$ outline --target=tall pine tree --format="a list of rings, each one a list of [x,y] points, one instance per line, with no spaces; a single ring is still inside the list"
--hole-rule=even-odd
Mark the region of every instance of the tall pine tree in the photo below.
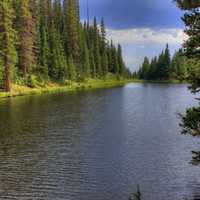
[[[14,12],[12,5],[12,0],[3,0],[1,1],[0,2],[0,59],[2,60],[2,64],[4,68],[4,85],[5,91],[10,92],[11,90],[12,70],[16,62],[16,51],[15,46],[16,32],[13,28]]]
[[[35,46],[35,41],[36,25],[31,12],[30,9],[30,1],[26,0],[19,0],[19,4],[20,4],[18,12],[19,13],[18,22],[18,32],[19,44],[18,48],[19,58],[19,66],[21,71],[24,76],[26,75],[28,71],[30,71],[33,66],[36,65],[35,61],[35,55],[34,48],[35,50],[34,44]]]

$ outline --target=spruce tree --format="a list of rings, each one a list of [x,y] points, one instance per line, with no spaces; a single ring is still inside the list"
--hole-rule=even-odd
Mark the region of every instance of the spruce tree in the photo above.
[[[149,75],[148,74],[150,69],[150,65],[149,60],[146,56],[144,59],[144,61],[142,65],[142,70],[140,75],[141,79],[143,79],[147,80]]]
[[[181,9],[186,10],[186,11],[182,19],[185,24],[186,27],[185,32],[187,34],[188,38],[185,43],[184,46],[184,52],[186,56],[190,59],[192,59],[193,67],[192,73],[190,75],[190,79],[192,83],[192,84],[191,88],[193,92],[199,92],[200,90],[200,77],[199,79],[200,69],[199,65],[200,59],[199,61],[200,53],[199,44],[200,44],[199,40],[200,28],[199,24],[200,22],[200,12],[199,10],[200,6],[200,2],[196,0],[176,0],[177,4]]]
[[[54,0],[53,3],[53,13],[54,25],[56,29],[60,34],[61,35],[63,33],[64,29],[64,19],[62,13],[62,9],[61,0]]]
[[[19,26],[18,32],[19,44],[18,48],[19,58],[19,66],[21,71],[24,76],[26,75],[28,71],[30,71],[32,67],[36,65],[35,60],[35,55],[34,48],[35,50],[34,44],[35,46],[35,40],[36,26],[35,21],[30,10],[30,1],[28,0],[19,0],[19,15],[18,19],[19,21],[18,28]]]
[[[118,57],[116,48],[113,43],[113,41],[111,41],[110,49],[111,53],[110,52],[110,57],[111,61],[110,59],[111,63],[111,72],[114,74],[118,75],[119,73],[119,68]]]
[[[94,51],[92,47],[89,51],[90,65],[91,72],[92,78],[96,78],[97,74],[97,72],[95,62]]]
[[[79,28],[79,21],[77,13],[77,1],[73,0],[66,0],[64,2],[66,10],[65,9],[66,20],[65,25],[66,23],[67,37],[67,41],[68,55],[71,55],[74,61],[75,65],[79,65],[80,61],[80,40],[79,35],[80,37]]]
[[[96,69],[97,75],[100,78],[102,75],[102,69],[101,62],[100,47],[99,28],[98,30],[97,21],[95,17],[94,19],[93,26],[93,30],[94,46],[94,57]]]
[[[54,24],[52,24],[51,36],[50,41],[51,39],[51,63],[49,67],[49,73],[52,79],[53,78],[54,80],[58,80],[60,81],[67,77],[67,68],[68,68],[67,64],[67,60],[65,54],[64,48],[59,31],[57,30],[56,29]]]
[[[118,44],[118,48],[117,52],[118,58],[119,72],[119,73],[122,77],[124,74],[125,66],[122,55],[122,48],[120,44]]]
[[[1,53],[0,60],[0,82],[2,82],[2,74],[6,75],[7,84],[11,82],[11,68],[15,66],[14,79],[23,83],[25,79],[20,80],[19,73],[24,76],[33,74],[43,80],[48,81],[64,81],[65,79],[76,80],[83,80],[88,77],[99,78],[106,76],[109,72],[115,75],[126,76],[129,72],[124,63],[122,56],[122,50],[120,44],[117,48],[113,42],[109,43],[106,38],[106,30],[103,18],[99,25],[95,17],[94,22],[90,24],[89,20],[83,24],[80,23],[80,15],[79,0],[1,0],[1,17],[7,19],[5,23],[1,19],[1,43],[0,52],[10,51],[6,54]],[[10,8],[10,12],[6,14],[2,10]],[[6,56],[10,57],[9,62],[5,64]],[[7,69],[6,73],[1,69]],[[6,34],[7,30],[12,30]],[[15,60],[16,58],[17,64],[15,65]],[[2,39],[7,36],[6,40]],[[6,89],[9,90],[8,84]]]
[[[12,0],[1,0],[0,3],[0,51],[0,60],[2,60],[2,65],[4,68],[4,87],[5,91],[10,92],[11,90],[12,70],[16,62],[16,53],[15,44],[16,36],[16,32],[13,28],[13,22],[15,15],[14,16],[14,11],[12,5]]]
[[[73,62],[73,58],[70,56],[68,59],[68,64],[67,62],[68,66],[68,71],[67,76],[68,80],[70,80],[75,81],[77,76],[76,72],[76,68]]]
[[[39,50],[40,50],[39,55],[39,64],[40,66],[39,71],[43,77],[47,80],[48,80],[49,76],[49,66],[50,52],[48,40],[48,36],[45,26],[40,26],[39,45],[40,45]]]
[[[170,75],[171,77],[176,79],[180,79],[182,80],[187,78],[187,71],[189,71],[189,69],[187,65],[187,60],[185,56],[183,54],[182,49],[181,49],[176,52],[175,53],[172,59],[171,64],[170,71]]]
[[[170,65],[171,61],[169,47],[167,43],[166,48],[164,54],[164,59],[162,69],[162,75],[163,79],[168,79],[169,77]]]
[[[49,78],[49,68],[52,60],[51,59],[50,45],[52,31],[53,21],[52,14],[53,16],[52,9],[52,5],[51,0],[39,0],[38,11],[39,16],[38,19],[37,33],[38,33],[37,41],[38,49],[38,59],[39,71],[44,78],[47,79]]]
[[[101,60],[102,72],[103,76],[106,76],[108,72],[108,57],[107,53],[106,48],[102,51]]]
[[[107,48],[106,33],[104,21],[102,18],[101,23],[101,27],[100,31],[101,29],[100,36],[100,46],[101,60],[102,72],[104,76],[108,73],[108,61]]]
[[[83,46],[82,61],[82,74],[84,78],[89,77],[90,77],[90,64],[89,51],[85,40]]]
[[[188,36],[188,38],[184,45],[184,47],[185,55],[190,59],[193,66],[193,67],[190,73],[191,87],[189,88],[193,91],[192,92],[196,93],[200,92],[200,51],[199,47],[200,43],[199,39],[200,31],[200,12],[199,10],[200,6],[200,2],[196,0],[177,0],[176,2],[181,9],[186,10],[186,11],[183,18],[182,18],[185,24],[186,28],[185,32]],[[196,136],[200,135],[200,106],[196,107],[194,107],[187,110],[186,115],[182,117],[182,121],[183,131],[184,133],[188,133],[192,135]],[[199,162],[199,153],[194,152],[194,161],[197,157],[196,161]]]

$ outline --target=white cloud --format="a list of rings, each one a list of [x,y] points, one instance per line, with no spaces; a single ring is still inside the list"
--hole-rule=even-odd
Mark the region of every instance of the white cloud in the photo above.
[[[107,30],[108,36],[108,38],[113,40],[114,42],[124,44],[142,44],[142,46],[146,45],[147,44],[164,44],[168,43],[174,45],[178,44],[182,44],[186,38],[187,38],[182,29],[173,28],[167,29],[160,29],[142,28],[134,28],[136,29],[131,29],[119,30],[109,29]]]
[[[165,47],[166,43],[168,43],[172,54],[179,48],[180,48],[182,43],[187,39],[187,37],[182,29],[174,28],[164,29],[142,28],[137,28],[133,29],[117,30],[112,29],[108,29],[107,32],[107,38],[113,40],[115,44],[119,43],[122,45],[123,49],[123,53],[124,59],[127,65],[130,69],[134,71],[135,70],[140,66],[145,56],[151,58],[158,55]]]

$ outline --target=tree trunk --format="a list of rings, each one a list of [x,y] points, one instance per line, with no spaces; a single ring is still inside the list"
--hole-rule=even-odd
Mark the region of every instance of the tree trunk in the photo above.
[[[5,56],[5,90],[6,92],[10,92],[11,90],[11,75],[10,66],[7,56]]]

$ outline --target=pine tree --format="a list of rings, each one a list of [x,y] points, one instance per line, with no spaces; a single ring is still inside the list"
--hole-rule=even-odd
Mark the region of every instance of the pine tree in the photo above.
[[[159,55],[158,60],[156,72],[156,75],[157,79],[162,80],[160,79],[165,79],[165,74],[166,76],[165,72],[166,74],[165,67],[166,69],[165,62],[165,53],[163,50],[162,53]]]
[[[1,20],[1,36],[0,51],[2,52],[0,56],[0,84],[2,81],[2,75],[6,75],[7,90],[10,90],[11,72],[14,67],[14,72],[13,81],[29,82],[29,77],[34,77],[36,82],[39,80],[38,77],[46,82],[51,80],[56,81],[64,81],[65,79],[76,80],[83,80],[88,77],[99,78],[106,76],[108,72],[118,76],[126,76],[130,74],[124,63],[122,56],[122,50],[120,44],[117,48],[113,42],[109,43],[106,38],[106,30],[103,18],[99,25],[95,17],[93,24],[88,23],[80,24],[80,15],[79,0],[1,0],[1,18],[7,21]],[[9,7],[10,11],[6,14],[3,10],[8,10]],[[21,81],[20,73],[24,76]],[[5,54],[6,50],[9,53]]]
[[[110,52],[111,50],[110,55],[111,69],[111,73],[118,75],[119,73],[119,68],[118,57],[116,48],[113,43],[113,41],[111,41],[110,48]]]
[[[31,69],[35,64],[36,66],[35,59],[35,51],[34,53],[35,46],[34,48],[35,43],[35,39],[36,25],[31,12],[30,9],[30,1],[26,0],[20,0],[19,5],[19,19],[18,17],[19,23],[18,35],[19,37],[19,47],[18,45],[19,53],[19,65],[23,75],[25,76]]]
[[[67,16],[68,10],[68,0],[63,0],[63,32],[62,36],[64,38],[62,38],[63,40],[65,52],[66,55],[70,55],[70,51],[68,45],[68,24],[67,20],[68,14]]]
[[[78,65],[80,62],[80,40],[79,35],[80,37],[79,28],[79,21],[77,13],[77,1],[73,0],[65,0],[64,3],[66,10],[65,9],[66,21],[67,37],[67,43],[68,51],[68,55],[71,55],[73,59],[75,64]]]
[[[176,53],[174,55],[171,61],[170,51],[168,45],[166,45],[166,47],[164,51],[162,51],[158,57],[154,57],[149,63],[149,59],[147,57],[145,58],[142,66],[139,70],[137,74],[137,75],[140,79],[155,80],[168,80],[172,78],[173,79],[185,80],[187,78],[187,74],[190,69],[188,65],[188,61],[185,56],[183,56],[182,48]]]
[[[94,29],[93,30],[94,46],[94,57],[96,69],[97,74],[99,78],[102,76],[101,58],[100,51],[100,45],[99,30],[97,25],[97,21],[95,17],[94,19],[93,26]]]
[[[4,0],[0,1],[0,49],[0,55],[4,69],[4,85],[5,91],[10,92],[11,90],[12,70],[16,62],[16,52],[15,45],[16,33],[14,29],[13,29],[14,11],[12,5],[12,1],[10,0]]]
[[[107,49],[103,50],[102,54],[101,59],[102,72],[103,76],[106,76],[108,72],[108,56],[106,50]]]
[[[169,78],[170,66],[171,61],[169,47],[167,43],[166,48],[164,54],[164,59],[163,68],[162,66],[163,71],[162,74],[163,72],[163,77],[164,79],[168,79]]]
[[[185,56],[184,57],[183,53],[182,49],[181,49],[176,52],[175,53],[172,59],[171,63],[170,72],[170,76],[173,78],[178,79],[182,79],[182,80],[187,78],[187,72],[189,69],[187,65],[187,60]]]
[[[186,10],[186,11],[182,19],[185,24],[186,27],[185,32],[187,34],[188,38],[184,44],[184,53],[187,58],[192,59],[192,62],[193,68],[190,74],[190,78],[191,82],[192,83],[191,88],[193,92],[199,92],[200,90],[200,76],[199,78],[200,70],[199,64],[200,60],[200,51],[199,47],[200,43],[199,39],[200,29],[200,25],[199,27],[200,21],[200,12],[199,10],[200,6],[200,2],[195,0],[177,0],[176,2],[181,9]]]
[[[101,25],[100,40],[100,46],[101,60],[102,72],[104,76],[108,73],[108,62],[107,47],[106,37],[106,33],[105,26],[103,18],[101,21]]]
[[[97,74],[95,62],[94,53],[94,51],[92,47],[89,51],[90,65],[91,72],[92,78],[96,78]]]
[[[101,22],[101,34],[100,32],[101,36],[101,40],[102,44],[101,42],[101,48],[104,49],[106,45],[106,32],[105,28],[104,19],[102,19]]]
[[[76,71],[75,65],[74,65],[72,57],[70,56],[68,60],[68,71],[67,78],[70,80],[75,81],[77,76]]]
[[[184,10],[189,10],[198,9],[196,8],[200,7],[200,1],[198,0],[174,0],[177,4],[179,8],[183,9]]]
[[[144,62],[143,62],[140,74],[140,78],[143,79],[147,80],[148,78],[148,74],[150,69],[150,65],[149,60],[146,56],[144,59]]]
[[[32,23],[31,24],[32,26],[31,30],[32,28],[32,33],[33,47],[32,51],[34,59],[34,67],[38,67],[35,65],[38,65],[37,61],[39,60],[37,60],[38,54],[38,23],[39,19],[38,14],[39,16],[38,5],[38,1],[33,0],[29,0],[29,7],[32,19],[31,18]]]
[[[122,55],[122,48],[120,44],[118,44],[118,48],[117,52],[118,58],[119,70],[119,74],[123,76],[125,71],[125,66]]]
[[[49,68],[51,63],[50,46],[50,41],[52,30],[53,23],[52,10],[52,5],[51,0],[39,0],[39,7],[38,11],[39,15],[38,20],[38,29],[37,31],[38,35],[37,39],[38,51],[38,59],[39,71],[45,79],[48,79],[49,77]]]
[[[65,80],[63,79],[67,77],[67,68],[68,68],[67,64],[67,60],[65,54],[63,43],[62,43],[60,34],[58,30],[56,30],[54,23],[52,26],[51,39],[50,37],[51,43],[51,63],[49,67],[49,73],[52,79],[53,78],[55,80]]]
[[[39,40],[41,41],[39,41],[40,47],[39,62],[40,68],[39,70],[40,72],[47,81],[49,77],[49,66],[50,52],[48,40],[47,30],[46,32],[45,26],[41,26],[40,29],[40,36]]]
[[[157,69],[157,65],[158,61],[157,63],[157,57],[154,57],[151,62],[149,71],[148,78],[149,80],[153,80],[157,78],[157,74],[156,73]]]
[[[63,33],[64,29],[64,19],[62,13],[62,9],[61,0],[54,0],[53,3],[53,11],[54,25],[56,29],[60,34],[61,35]]]
[[[90,64],[89,51],[85,41],[84,40],[83,48],[82,63],[82,71],[83,77],[90,77]]]
[[[190,63],[194,66],[193,67],[190,73],[190,77],[189,77],[192,84],[190,88],[192,92],[196,93],[200,92],[200,51],[199,47],[200,43],[199,39],[200,31],[200,14],[199,7],[200,9],[200,4],[199,0],[177,0],[176,2],[181,9],[186,10],[186,11],[183,18],[182,18],[185,24],[186,28],[185,32],[188,36],[188,38],[184,45],[185,56],[186,55],[189,59],[192,59]],[[185,116],[182,116],[182,119],[183,133],[188,133],[194,136],[196,136],[200,135],[200,106],[196,107],[195,107],[188,109]],[[199,164],[199,151],[198,153],[194,152],[194,160],[196,160]]]

